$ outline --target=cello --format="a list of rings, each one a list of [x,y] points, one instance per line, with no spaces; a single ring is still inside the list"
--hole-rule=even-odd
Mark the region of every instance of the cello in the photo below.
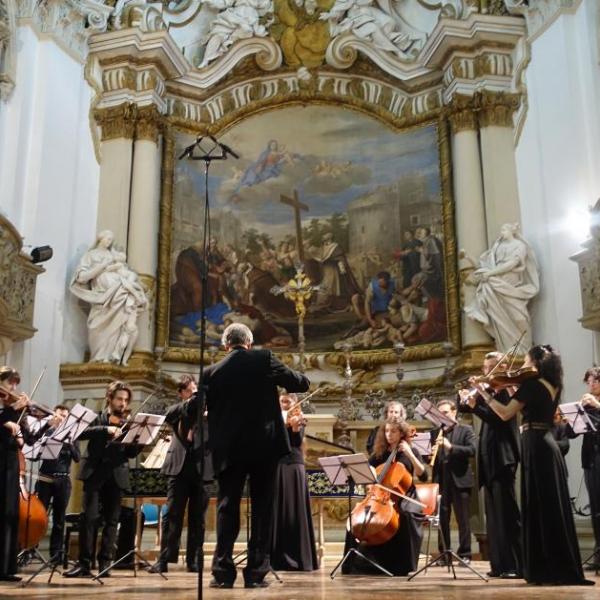
[[[397,446],[385,462],[375,469],[377,476],[377,483],[371,486],[365,498],[354,507],[351,516],[351,533],[358,540],[368,545],[381,545],[392,539],[399,529],[401,517],[397,504],[391,496],[396,495],[416,503],[421,504],[407,497],[406,494],[412,485],[412,476],[406,467],[401,463],[395,461],[398,450]]]

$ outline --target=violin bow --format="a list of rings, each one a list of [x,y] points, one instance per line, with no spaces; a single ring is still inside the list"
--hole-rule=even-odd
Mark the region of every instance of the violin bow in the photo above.
[[[306,402],[319,391],[319,387],[300,400],[297,401],[291,405],[290,406],[287,412],[290,412],[301,405]]]
[[[47,369],[47,366],[44,366],[34,385],[30,394],[29,399],[31,400],[36,392]],[[19,417],[16,424],[19,425],[25,413],[25,408],[23,408]]]

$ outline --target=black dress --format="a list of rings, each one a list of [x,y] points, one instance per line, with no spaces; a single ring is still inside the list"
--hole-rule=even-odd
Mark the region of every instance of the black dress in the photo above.
[[[277,468],[275,486],[271,554],[271,565],[274,570],[295,571],[309,571],[317,569],[318,565],[309,494],[301,445],[305,431],[294,432],[289,428],[287,429],[292,452],[280,459]]]
[[[552,432],[553,418],[557,404],[544,384],[538,378],[524,381],[513,397],[523,404],[522,461],[522,476],[521,489],[523,532],[523,573],[527,583],[542,584],[581,584],[585,581],[583,573],[567,483],[566,465]]]
[[[363,543],[358,543],[347,531],[344,556],[352,546],[356,548],[363,554],[396,576],[405,576],[417,569],[419,554],[423,536],[422,526],[417,506],[400,499],[400,526],[394,537],[384,544],[367,546]],[[347,574],[384,574],[357,555],[351,554],[342,567],[342,573]],[[396,456],[396,461],[402,463],[412,475],[414,471],[413,464],[405,454],[399,451]],[[382,457],[371,457],[369,461],[372,466],[377,467],[388,459],[390,453],[386,452]],[[416,492],[414,482],[406,495],[416,499]],[[413,448],[413,452],[418,460],[423,463],[422,459],[417,450]],[[427,481],[427,475],[425,470],[419,480]]]

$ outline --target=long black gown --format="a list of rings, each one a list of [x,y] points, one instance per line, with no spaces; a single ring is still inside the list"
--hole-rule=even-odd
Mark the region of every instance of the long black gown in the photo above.
[[[423,537],[422,525],[419,518],[418,507],[400,499],[400,526],[393,538],[384,544],[368,546],[363,543],[358,544],[352,535],[347,531],[344,552],[344,556],[351,547],[355,547],[363,554],[396,576],[404,576],[417,569],[419,554]],[[347,574],[384,574],[357,555],[351,554],[342,567],[342,573]],[[402,463],[412,475],[414,471],[413,464],[405,454],[399,451],[396,456],[396,462]],[[382,457],[372,456],[369,461],[374,468],[388,460],[390,453],[386,452]],[[414,482],[406,495],[416,499],[416,492]],[[414,447],[413,452],[418,460],[424,464],[422,458]],[[419,478],[422,482],[427,480],[427,474],[425,470]]]
[[[546,386],[537,378],[524,381],[513,397],[523,404],[522,459],[522,472],[521,489],[523,532],[523,573],[527,583],[575,585],[585,583],[570,501],[565,461],[551,431],[556,404]]]
[[[274,570],[295,571],[310,571],[318,568],[318,564],[308,488],[303,455],[301,447],[304,435],[303,427],[299,432],[293,432],[289,426],[287,430],[291,447],[291,453],[281,458],[277,467],[275,486],[271,554],[271,565]]]

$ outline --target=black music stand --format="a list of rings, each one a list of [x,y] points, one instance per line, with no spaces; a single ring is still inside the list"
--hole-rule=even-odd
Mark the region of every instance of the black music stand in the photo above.
[[[137,413],[130,423],[126,432],[122,437],[112,443],[125,445],[146,446],[151,445],[155,440],[165,420],[165,416],[143,413]],[[114,567],[130,558],[133,558],[133,565],[134,577],[137,577],[137,565],[136,558],[140,560],[144,567],[148,568],[152,566],[144,557],[138,549],[137,544],[137,534],[134,538],[133,547],[125,554],[114,561],[92,578],[99,581],[102,576],[107,573]],[[133,484],[134,516],[135,523],[137,524],[139,506],[137,506],[137,486],[135,482]],[[157,572],[165,580],[169,579],[163,573]],[[139,451],[136,457],[136,468],[139,463]]]
[[[39,444],[40,452],[37,460],[57,457],[63,444],[70,444],[77,440],[83,431],[95,420],[96,416],[95,412],[78,403],[73,406],[64,422],[59,425],[53,433],[48,437],[46,441],[42,440],[33,445],[32,450]],[[46,569],[50,569],[50,573],[48,583],[50,583],[60,563],[58,560],[52,560],[57,557],[50,557],[50,561],[44,561],[42,558],[43,565],[38,569],[26,580],[21,583],[19,587],[25,587],[39,574]]]
[[[320,458],[319,462],[331,484],[337,486],[348,486],[348,509],[350,532],[352,532],[352,498],[355,485],[368,485],[377,483],[367,459],[363,453]],[[353,546],[347,552],[330,573],[330,579],[334,579],[337,572],[352,554],[358,556],[386,575],[393,577],[393,574],[373,560],[366,556]]]

